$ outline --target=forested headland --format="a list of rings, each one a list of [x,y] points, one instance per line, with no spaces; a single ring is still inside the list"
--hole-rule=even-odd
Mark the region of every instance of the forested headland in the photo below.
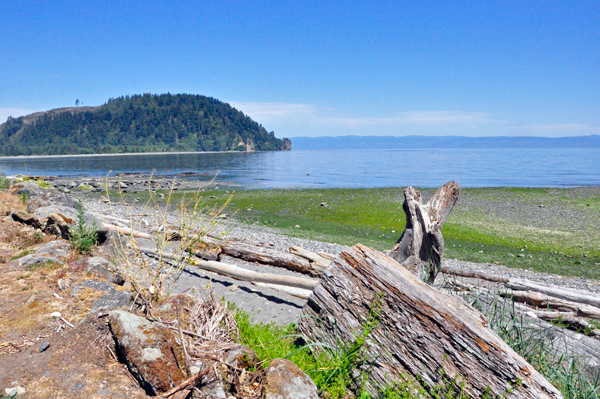
[[[96,107],[80,107],[62,108],[15,118],[10,118],[0,126],[0,155],[43,155],[191,151],[265,151],[288,150],[292,147],[289,139],[277,139],[273,132],[269,132],[261,125],[228,104],[207,96],[184,94],[164,94],[160,95],[144,94],[109,99],[106,104]]]

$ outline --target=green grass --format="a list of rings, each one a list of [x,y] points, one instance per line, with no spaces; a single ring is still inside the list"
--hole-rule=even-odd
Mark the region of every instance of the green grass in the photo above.
[[[18,254],[11,257],[10,256],[10,260],[16,260],[23,257],[28,255],[34,252],[33,250],[25,250],[18,253]]]
[[[443,229],[445,241],[445,258],[485,263],[496,263],[511,267],[564,275],[600,279],[600,198],[593,189],[515,188],[469,188],[461,190],[461,200],[450,215]],[[375,189],[248,190],[235,192],[226,212],[240,222],[275,228],[286,235],[351,245],[359,242],[380,250],[391,249],[404,229],[405,217],[402,210],[403,188]],[[231,195],[223,190],[211,190],[204,193],[204,199],[209,207],[221,204]],[[126,197],[145,199],[146,193],[126,193]],[[425,199],[433,194],[434,189],[421,190]],[[540,204],[549,212],[541,213]],[[184,194],[176,192],[173,200]],[[508,205],[511,210],[509,215],[505,209]]]

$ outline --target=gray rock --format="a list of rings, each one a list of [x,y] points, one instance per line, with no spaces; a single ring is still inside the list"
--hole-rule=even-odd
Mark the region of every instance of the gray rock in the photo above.
[[[53,262],[60,263],[59,259],[55,257],[36,254],[32,254],[19,258],[19,266],[33,266],[38,265],[49,262]]]
[[[90,257],[87,261],[86,271],[91,274],[97,275],[103,278],[112,283],[119,285],[124,285],[124,278],[122,274],[117,272],[112,271],[109,261],[104,258],[100,257]]]
[[[52,205],[50,206],[41,207],[35,210],[33,215],[39,220],[45,220],[53,213],[60,215],[69,226],[77,225],[78,217],[77,219],[78,214],[76,209],[61,205]],[[105,228],[103,221],[99,218],[87,213],[84,213],[84,218],[88,226],[92,226],[95,224],[98,235],[98,242],[103,243],[106,239],[108,235],[108,229]]]
[[[49,342],[44,342],[39,346],[38,351],[38,353],[42,353],[43,352],[49,348],[50,344]]]
[[[11,214],[12,219],[17,222],[29,225],[35,228],[40,228],[41,224],[39,220],[33,215],[27,212],[18,210],[13,210]]]
[[[76,208],[76,201],[70,196],[55,189],[49,189],[31,198],[31,200],[27,208],[28,212],[33,212],[37,209],[41,207],[56,205],[65,206],[71,208]]]
[[[34,197],[34,196],[42,193],[44,189],[43,189],[36,184],[30,181],[18,183],[12,186],[12,188],[19,188],[13,194],[18,195],[24,194],[30,197]]]
[[[70,256],[72,251],[72,246],[70,242],[61,240],[55,240],[57,241],[52,241],[46,244],[41,247],[35,252],[36,254],[53,256],[59,258],[66,258]]]
[[[318,391],[316,386],[310,377],[309,377],[291,361],[284,359],[274,359],[271,363],[266,372],[263,388],[262,397],[265,399],[318,399]]]
[[[99,281],[95,280],[82,280],[84,281],[79,281],[74,284],[71,293],[74,296],[78,294],[79,290],[85,288],[89,288],[100,291],[108,292],[115,291],[115,285],[108,282]]]
[[[94,301],[90,310],[90,313],[97,313],[101,311],[110,311],[121,308],[129,308],[133,302],[133,298],[130,292],[126,291],[118,291],[114,290],[116,291],[111,291]]]
[[[71,291],[72,296],[76,296],[81,289],[85,288],[89,288],[100,291],[106,292],[107,293],[94,301],[90,310],[90,313],[96,313],[102,310],[108,311],[120,308],[127,308],[132,304],[133,300],[132,294],[130,292],[122,290],[117,290],[115,285],[107,282],[92,280],[84,280],[75,283]]]
[[[172,389],[184,380],[185,376],[182,370],[184,363],[182,350],[177,344],[171,332],[164,326],[149,321],[132,313],[121,310],[111,311],[108,318],[109,325],[119,351],[125,360],[130,371],[137,379],[148,394],[154,396]]]
[[[239,345],[234,347],[227,352],[226,363],[228,365],[234,366],[234,367],[247,369],[248,368],[256,365],[260,360],[254,350],[246,346]]]

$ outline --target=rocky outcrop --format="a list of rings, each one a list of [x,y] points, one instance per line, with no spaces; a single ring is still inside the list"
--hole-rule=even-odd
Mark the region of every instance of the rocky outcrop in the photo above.
[[[262,397],[265,399],[318,399],[318,390],[311,378],[306,375],[303,371],[292,362],[286,359],[274,359],[271,363],[266,372],[263,388]]]
[[[129,369],[149,395],[156,395],[166,392],[175,387],[186,378],[182,370],[184,366],[183,353],[170,331],[166,327],[149,321],[132,313],[121,310],[117,310],[110,313],[109,318],[109,324],[118,349],[121,355],[125,360]]]

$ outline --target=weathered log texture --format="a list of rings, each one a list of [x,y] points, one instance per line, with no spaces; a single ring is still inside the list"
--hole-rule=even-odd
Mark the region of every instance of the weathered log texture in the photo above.
[[[233,265],[220,262],[198,259],[194,259],[193,265],[202,269],[241,280],[253,282],[260,282],[287,286],[311,290],[316,286],[318,280],[300,277],[279,275],[268,273],[262,273],[256,272]],[[176,262],[182,261],[187,262],[187,257],[164,252],[162,253],[156,251],[149,248],[140,248],[140,251],[150,255],[164,259],[169,259]]]
[[[290,276],[278,275],[267,273],[262,273],[256,272],[232,265],[221,262],[199,260],[196,266],[205,270],[210,271],[242,280],[254,282],[261,282],[288,286],[311,290],[315,287],[318,281],[313,279]]]
[[[370,361],[363,370],[368,375],[365,387],[371,395],[377,395],[378,389],[406,379],[411,384],[433,387],[440,382],[442,368],[449,376],[465,383],[465,393],[470,397],[481,397],[489,387],[491,394],[502,395],[513,385],[512,398],[562,398],[561,394],[529,364],[488,328],[488,322],[482,314],[459,297],[445,294],[424,283],[392,259],[370,248],[358,244],[337,257],[326,270],[304,308],[299,328],[310,339],[339,346],[340,342],[332,342],[332,336],[349,343],[369,318],[373,305],[379,298],[380,302],[377,308],[380,322],[366,339],[365,356]],[[357,375],[356,387],[361,387],[361,377]]]
[[[247,261],[256,262],[267,264],[314,276],[318,276],[320,273],[312,267],[309,261],[302,257],[293,254],[259,246],[232,240],[228,240],[221,243],[221,249],[224,254],[237,258],[243,259]]]
[[[574,290],[563,287],[554,286],[530,281],[515,279],[509,279],[509,281],[505,283],[508,288],[519,291],[533,291],[542,293],[556,298],[563,299],[593,306],[600,307],[600,295],[590,292],[578,290]]]
[[[130,228],[113,225],[108,223],[104,223],[104,228],[108,230],[116,231],[116,232],[126,236],[131,236],[139,238],[150,239],[154,238],[149,234],[142,232],[130,229]]]
[[[303,299],[308,299],[312,292],[311,290],[304,289],[286,286],[274,284],[258,282],[253,282],[252,284],[260,287],[264,287],[273,289]]]
[[[310,261],[311,267],[320,275],[329,265],[332,259],[327,258],[323,257],[317,253],[312,252],[297,246],[292,246],[288,249],[290,253],[304,258]]]
[[[442,273],[458,276],[472,278],[477,278],[491,282],[502,283],[507,287],[517,291],[527,291],[541,293],[557,299],[562,299],[568,301],[592,306],[596,308],[600,308],[600,295],[593,292],[574,289],[547,284],[540,283],[528,280],[503,277],[481,272],[456,269],[444,267],[442,269]]]
[[[400,238],[393,248],[390,256],[401,264],[408,270],[423,281],[432,284],[441,268],[444,248],[444,241],[441,230],[448,216],[458,199],[461,188],[454,181],[450,181],[441,187],[425,205],[421,204],[421,193],[410,186],[404,190],[405,200],[403,204],[403,209],[406,215],[406,227]]]
[[[500,293],[501,296],[512,299],[516,302],[520,302],[543,309],[551,309],[563,312],[571,312],[576,316],[597,319],[595,320],[600,320],[600,308],[592,306],[569,301],[560,299],[553,298],[547,295],[535,292],[525,291],[513,291],[513,292]]]

